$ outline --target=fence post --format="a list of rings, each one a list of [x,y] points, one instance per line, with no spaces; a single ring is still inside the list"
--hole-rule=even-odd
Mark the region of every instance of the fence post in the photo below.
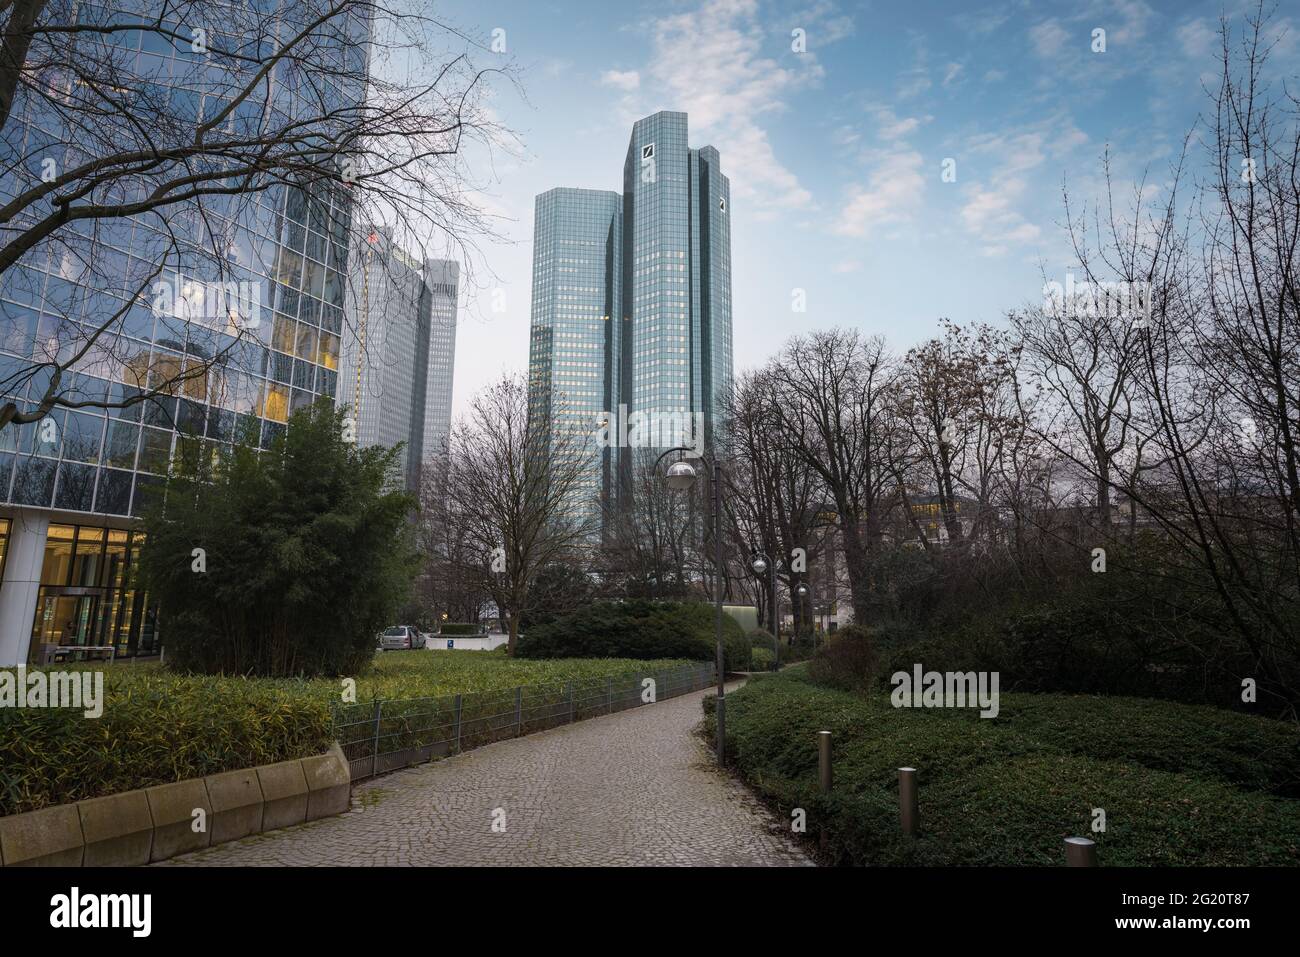
[[[899,768],[899,795],[901,827],[904,833],[914,837],[919,829],[919,804],[915,769],[910,767]]]
[[[613,695],[613,680],[612,675],[607,677],[607,713],[612,715]]]
[[[382,709],[382,699],[375,699],[374,706],[374,731],[372,745],[372,777],[377,776],[377,760],[379,752],[379,747],[380,725]]]
[[[516,736],[521,736],[522,732],[522,686],[515,688],[515,702]]]
[[[569,723],[573,723],[575,719],[575,711],[573,681],[566,682],[567,689],[569,712]]]
[[[1095,842],[1089,839],[1080,837],[1070,837],[1065,839],[1066,851],[1066,865],[1070,867],[1098,867],[1097,855]]]
[[[461,753],[461,734],[462,712],[462,695],[456,694],[454,704],[454,729],[455,753]]]
[[[823,793],[829,793],[832,788],[831,737],[831,731],[818,731],[820,785]]]

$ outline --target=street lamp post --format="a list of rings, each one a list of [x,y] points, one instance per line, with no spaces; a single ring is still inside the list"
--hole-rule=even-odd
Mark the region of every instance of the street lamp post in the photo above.
[[[720,463],[715,460],[712,466],[712,486],[714,513],[715,557],[716,576],[715,581],[715,655],[717,679],[716,716],[716,758],[719,765],[724,764],[725,746],[725,672],[722,627],[722,599],[723,553],[721,489],[723,478]],[[689,489],[696,479],[696,469],[686,460],[680,460],[670,465],[666,473],[666,481],[670,489],[681,491]],[[675,452],[694,452],[684,445],[666,450],[658,457],[652,471],[656,471],[665,457]]]
[[[770,571],[770,624],[774,642],[774,669],[779,671],[779,626],[777,620],[777,587],[776,564],[764,554],[755,552],[751,566],[757,575],[762,576],[765,571]]]
[[[807,585],[801,582],[798,586],[796,590],[801,606],[803,605],[803,601],[809,594],[809,590]],[[814,645],[816,640],[814,635]]]

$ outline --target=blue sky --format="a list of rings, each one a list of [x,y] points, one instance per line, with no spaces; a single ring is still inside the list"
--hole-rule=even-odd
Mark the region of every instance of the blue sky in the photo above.
[[[732,189],[734,331],[736,371],[759,364],[791,334],[838,324],[884,335],[899,350],[932,335],[938,320],[1001,322],[1006,309],[1041,299],[1043,276],[1063,279],[1071,264],[1062,229],[1062,183],[1079,199],[1100,196],[1100,156],[1109,147],[1117,183],[1129,190],[1145,170],[1150,194],[1163,190],[1185,135],[1207,103],[1201,83],[1213,83],[1218,16],[1224,11],[1239,29],[1253,3],[1087,0],[1080,2],[925,2],[706,0],[625,3],[456,0],[434,5],[434,15],[488,46],[499,28],[526,95],[501,87],[490,103],[495,116],[520,136],[516,152],[471,156],[483,206],[496,216],[501,242],[484,242],[463,302],[456,363],[456,408],[504,370],[524,370],[527,360],[533,197],[554,185],[618,189],[631,122],[661,108],[689,112],[692,146],[716,145]],[[1295,75],[1300,52],[1300,19],[1283,4],[1271,20],[1278,74]],[[806,312],[791,309],[795,289],[805,290]],[[792,50],[795,29],[805,31],[806,53]],[[1095,29],[1105,30],[1105,52],[1092,52]],[[955,160],[955,182],[943,181],[946,159]]]

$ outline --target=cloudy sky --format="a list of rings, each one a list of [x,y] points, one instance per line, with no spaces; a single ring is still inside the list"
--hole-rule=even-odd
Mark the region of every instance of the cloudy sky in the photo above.
[[[1246,0],[1085,0],[1081,2],[832,0],[778,3],[761,0],[641,0],[634,4],[597,0],[455,0],[433,4],[434,15],[474,40],[478,62],[489,62],[494,29],[519,77],[523,94],[506,87],[493,96],[492,110],[521,140],[517,153],[474,158],[484,206],[495,215],[503,241],[484,243],[462,306],[456,369],[456,407],[502,371],[526,368],[534,195],[557,185],[618,190],[631,123],[659,109],[688,112],[692,146],[715,145],[732,189],[734,334],[737,371],[759,363],[791,334],[838,324],[881,334],[901,350],[932,334],[938,320],[999,322],[1007,309],[1041,298],[1043,276],[1063,279],[1070,262],[1061,229],[1063,184],[1079,199],[1100,195],[1100,157],[1109,148],[1115,173],[1128,187],[1145,172],[1151,191],[1161,190],[1188,131],[1208,102],[1201,84],[1215,82],[1216,28],[1221,10],[1240,28]],[[1300,21],[1282,5],[1272,19],[1277,71],[1294,77],[1300,50]],[[796,289],[805,291],[806,312],[792,309]],[[1092,51],[1098,29],[1105,31],[1105,52]]]

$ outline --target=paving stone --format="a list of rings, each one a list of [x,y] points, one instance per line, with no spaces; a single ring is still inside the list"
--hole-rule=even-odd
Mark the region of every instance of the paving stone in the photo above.
[[[636,866],[641,865],[700,866],[810,866],[811,860],[788,834],[788,822],[779,822],[737,779],[714,768],[711,751],[693,731],[701,719],[700,701],[708,692],[698,692],[488,746],[362,783],[352,789],[351,812],[173,858],[157,866],[444,865]],[[504,815],[505,833],[492,830],[495,810]]]

